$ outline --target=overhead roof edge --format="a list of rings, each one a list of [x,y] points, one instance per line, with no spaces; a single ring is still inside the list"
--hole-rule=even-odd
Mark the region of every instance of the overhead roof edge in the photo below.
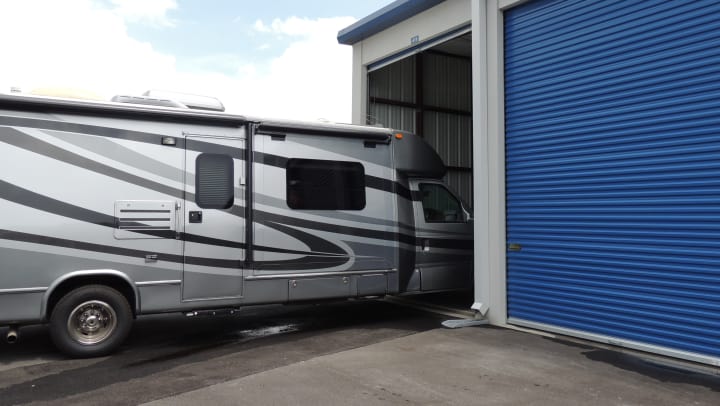
[[[409,18],[441,3],[446,0],[398,0],[365,17],[351,25],[339,31],[337,37],[339,44],[351,45],[380,32]]]

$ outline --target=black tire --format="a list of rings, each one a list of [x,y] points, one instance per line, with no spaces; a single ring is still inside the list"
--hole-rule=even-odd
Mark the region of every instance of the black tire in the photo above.
[[[83,358],[103,356],[115,351],[122,343],[129,333],[133,319],[133,314],[126,298],[115,289],[101,285],[88,285],[73,290],[62,297],[52,311],[50,318],[50,334],[53,342],[58,349],[69,356]]]

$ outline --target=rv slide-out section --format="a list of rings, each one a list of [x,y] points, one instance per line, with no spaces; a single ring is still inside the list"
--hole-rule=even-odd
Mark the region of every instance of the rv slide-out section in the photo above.
[[[258,120],[218,112],[116,103],[88,102],[11,95],[0,96],[0,205],[4,215],[0,228],[0,325],[14,326],[47,322],[55,345],[72,356],[95,356],[109,353],[123,341],[136,315],[176,311],[199,315],[207,310],[232,309],[253,304],[294,302],[467,288],[471,287],[472,229],[469,211],[441,181],[445,170],[438,156],[418,137],[373,127]]]

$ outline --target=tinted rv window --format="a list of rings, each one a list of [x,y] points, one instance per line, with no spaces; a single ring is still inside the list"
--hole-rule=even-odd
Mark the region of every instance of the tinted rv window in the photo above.
[[[362,164],[355,162],[332,161],[303,159],[290,159],[287,164],[286,172],[287,188],[287,205],[293,209],[320,210],[362,210],[366,205],[364,170]]]
[[[438,184],[420,184],[419,188],[422,195],[422,204],[424,215],[426,222],[463,222],[463,217],[462,209],[458,200],[445,188]]]
[[[198,156],[196,160],[196,202],[199,207],[210,209],[225,209],[231,207],[234,199],[233,182],[233,175],[234,171],[232,158],[228,155],[204,153]]]

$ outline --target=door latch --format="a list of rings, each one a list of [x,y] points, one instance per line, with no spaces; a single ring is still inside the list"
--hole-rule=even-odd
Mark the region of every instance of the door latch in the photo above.
[[[189,222],[192,223],[202,223],[202,211],[190,211],[189,214]]]

